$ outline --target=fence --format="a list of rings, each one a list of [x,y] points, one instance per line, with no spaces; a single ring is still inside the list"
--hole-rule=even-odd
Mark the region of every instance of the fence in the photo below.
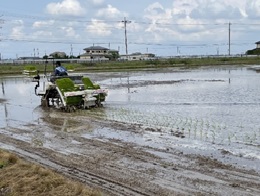
[[[109,60],[105,59],[9,59],[5,60],[0,60],[0,64],[11,64],[16,65],[33,64],[53,64],[57,61],[59,61],[63,63],[77,64],[84,63],[93,63],[106,62]]]

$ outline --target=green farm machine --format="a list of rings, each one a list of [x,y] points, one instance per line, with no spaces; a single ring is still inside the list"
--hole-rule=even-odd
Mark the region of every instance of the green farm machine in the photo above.
[[[41,105],[47,107],[55,107],[67,112],[71,112],[77,109],[86,109],[92,107],[98,107],[102,106],[102,102],[104,102],[108,93],[106,89],[101,89],[99,85],[92,82],[89,77],[76,75],[59,76],[55,76],[51,75],[47,78],[46,73],[43,77],[43,81],[41,83],[43,87],[39,92],[38,88],[40,85],[40,78],[39,74],[33,78],[33,81],[37,83],[35,87],[35,94],[41,97]]]

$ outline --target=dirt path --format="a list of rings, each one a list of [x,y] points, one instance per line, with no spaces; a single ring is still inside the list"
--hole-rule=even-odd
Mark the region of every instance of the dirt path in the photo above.
[[[18,128],[9,127],[4,129],[0,129],[0,145],[4,148],[11,150],[30,161],[42,164],[72,178],[79,180],[92,187],[100,189],[106,195],[242,195],[260,195],[260,175],[258,172],[228,164],[224,164],[213,158],[199,155],[189,154],[182,151],[171,148],[164,149],[159,147],[157,148],[144,145],[133,142],[125,142],[116,139],[106,138],[102,136],[98,137],[85,136],[86,130],[90,132],[93,130],[104,129],[117,130],[123,133],[133,133],[144,134],[155,130],[144,129],[136,124],[119,123],[98,118],[94,116],[90,117],[79,116],[72,114],[68,114],[65,118],[63,113],[55,112],[51,111],[39,124],[32,124]],[[64,122],[69,121],[72,125],[64,131]],[[223,152],[223,156],[229,156],[229,153]]]

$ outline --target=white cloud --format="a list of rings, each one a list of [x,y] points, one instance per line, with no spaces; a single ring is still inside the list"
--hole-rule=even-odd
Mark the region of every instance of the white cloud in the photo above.
[[[170,21],[172,18],[172,13],[171,9],[166,9],[159,3],[157,2],[150,5],[144,10],[145,12],[144,18],[146,18],[154,22],[159,21],[157,20],[164,21]]]
[[[18,25],[16,28],[15,26],[12,30],[11,35],[10,35],[12,39],[20,39],[24,37],[23,29],[24,28],[20,26],[20,28]]]
[[[54,20],[50,20],[48,21],[37,21],[33,23],[33,28],[37,29],[38,28],[47,28],[53,25],[54,25],[55,21]]]
[[[203,31],[205,28],[203,24],[201,24],[201,21],[193,19],[189,17],[185,17],[187,18],[179,19],[176,23],[178,24],[176,28],[174,28],[182,33],[186,33],[197,32]]]
[[[250,0],[246,1],[246,13],[249,18],[254,19],[259,19],[260,15],[260,0]]]
[[[16,26],[12,28],[10,36],[12,39],[20,39],[24,38],[24,34],[23,29],[24,31],[24,22],[21,20],[16,20],[12,22],[12,23],[16,25]]]
[[[66,26],[59,26],[63,24],[61,24],[57,21],[51,20],[47,21],[38,21],[33,23],[33,29],[34,29],[38,30],[33,33],[34,38],[37,39],[48,38],[57,36],[62,34],[64,36],[69,37],[73,37],[73,39],[75,39],[79,37],[79,36],[76,32],[73,27],[74,25],[75,27],[76,23],[70,22],[67,23]],[[39,30],[40,28],[42,30]],[[55,31],[52,30],[55,29]],[[58,27],[60,28],[57,28]]]
[[[92,19],[92,24],[88,25],[86,29],[87,31],[88,32],[94,35],[99,36],[107,36],[112,34],[111,30],[109,30],[110,26],[107,24],[101,21],[94,19]]]
[[[80,4],[79,1],[75,0],[64,0],[61,2],[55,3],[51,3],[46,6],[46,9],[49,14],[54,15],[60,15],[77,16],[81,16],[86,13],[85,12],[85,11]]]
[[[243,16],[242,15],[239,9],[236,4],[230,4],[230,2],[228,1],[221,0],[215,1],[217,0],[211,0],[206,3],[202,0],[198,0],[198,4],[196,8],[191,11],[190,17],[198,19],[218,19],[223,18],[228,20],[233,19],[239,19]]]
[[[89,1],[93,3],[91,4],[98,5],[102,5],[104,2],[104,0],[91,0]]]
[[[242,18],[246,16],[245,9],[245,1],[240,0],[206,0],[208,1],[202,0],[175,0],[173,3],[172,15],[173,14],[175,18],[183,18],[188,17],[196,19],[211,20],[225,19],[228,20],[235,19],[237,20]]]
[[[37,31],[33,33],[32,36],[33,38],[37,40],[40,39],[41,41],[41,38],[49,38],[54,35],[53,34],[53,33],[49,31]]]
[[[99,17],[110,18],[116,18],[125,16],[126,14],[120,11],[116,8],[111,5],[107,5],[107,7],[105,8],[99,9],[96,15]]]
[[[177,0],[173,2],[173,6],[172,13],[173,15],[178,16],[178,15],[182,17],[184,17],[189,16],[193,9],[195,9],[198,5],[198,3],[194,0]]]
[[[131,21],[131,23],[127,25],[127,30],[129,31],[136,32],[140,32],[144,29],[143,28],[140,24],[136,23],[134,22],[136,21]],[[123,22],[122,24],[124,24]]]
[[[219,40],[227,40],[226,35],[227,27],[221,28],[218,26],[209,26],[210,24],[219,23],[224,24],[228,21],[237,20],[241,21],[245,19],[246,15],[245,8],[245,1],[229,0],[207,0],[176,0],[172,4],[173,8],[165,7],[161,3],[157,2],[150,5],[145,9],[144,14],[144,18],[148,19],[151,24],[146,28],[146,32],[153,37],[155,41],[172,40],[184,41],[193,40],[199,40],[204,42],[208,41],[216,40],[216,34]],[[256,1],[260,2],[260,0],[250,0],[252,1]]]
[[[62,27],[62,30],[65,31],[66,34],[64,34],[68,37],[71,37],[76,38],[80,36],[78,35],[77,35],[76,31],[71,27]]]

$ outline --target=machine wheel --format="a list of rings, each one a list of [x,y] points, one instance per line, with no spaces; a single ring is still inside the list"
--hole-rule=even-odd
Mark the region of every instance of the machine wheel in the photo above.
[[[100,100],[99,97],[96,101],[96,107],[101,107],[102,105]]]
[[[42,98],[41,101],[41,106],[45,107],[49,107],[48,99],[44,98]]]
[[[64,109],[65,112],[71,113],[76,111],[76,110],[75,106],[66,106]]]

